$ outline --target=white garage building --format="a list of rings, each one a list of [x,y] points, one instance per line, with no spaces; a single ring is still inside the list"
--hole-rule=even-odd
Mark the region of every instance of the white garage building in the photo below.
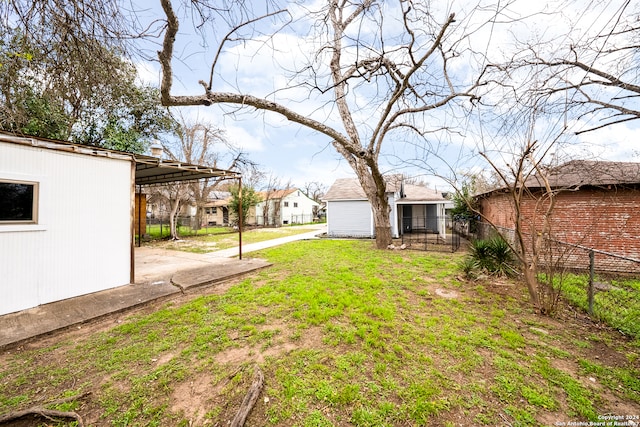
[[[397,238],[404,234],[419,232],[426,232],[446,237],[446,220],[445,207],[449,202],[442,194],[423,186],[405,184],[400,174],[387,177],[386,193],[390,209],[390,222],[392,237]],[[327,235],[333,237],[375,238],[375,229],[372,208],[361,186],[356,178],[343,178],[335,181],[322,200],[326,202],[327,216]]]
[[[43,304],[128,284],[134,282],[134,221],[136,185],[153,184],[210,177],[238,178],[235,172],[165,161],[157,158],[50,140],[21,136],[0,132],[0,286],[2,293],[0,300],[0,315],[34,307]]]

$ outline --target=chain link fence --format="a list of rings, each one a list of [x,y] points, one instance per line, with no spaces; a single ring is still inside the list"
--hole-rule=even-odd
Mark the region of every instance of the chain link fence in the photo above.
[[[248,216],[246,220],[246,225],[269,226],[276,227],[281,226],[306,224],[318,222],[319,218],[311,214],[291,214],[293,215],[279,216],[281,215],[267,217],[262,216]]]
[[[579,307],[596,319],[601,320],[625,333],[640,338],[640,264],[640,259],[625,254],[615,253],[577,244],[545,238],[540,246],[540,264],[545,270],[553,269],[557,281],[555,285],[572,305]],[[478,226],[478,238],[488,238],[498,233],[511,243],[515,242],[515,230],[503,228],[495,229],[487,224],[481,223]],[[532,236],[525,236],[530,242]]]
[[[230,221],[224,224],[216,224],[200,220],[195,216],[179,216],[175,219],[179,236],[192,236],[226,232],[232,233],[237,231],[237,223],[234,221]],[[291,215],[283,220],[279,217],[269,219],[265,225],[264,217],[249,216],[246,221],[243,227],[276,227],[292,225],[306,224],[318,222],[318,218],[310,214],[308,215]],[[136,243],[139,244],[139,234],[142,234],[145,238],[158,239],[165,238],[170,236],[170,225],[168,216],[157,216],[155,217],[147,217],[143,230],[135,229],[136,239]]]
[[[230,233],[235,232],[233,228],[228,225],[215,225],[207,223],[201,225],[195,216],[180,216],[176,218],[176,225],[179,236],[190,236],[203,235],[224,232],[225,230]],[[141,230],[144,238],[158,239],[165,238],[170,236],[170,224],[168,218],[154,217],[155,218],[147,217],[145,230]],[[136,230],[136,235],[138,235],[138,230]]]

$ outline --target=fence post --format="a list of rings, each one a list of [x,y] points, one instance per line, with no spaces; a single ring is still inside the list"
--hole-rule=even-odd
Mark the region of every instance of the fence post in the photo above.
[[[594,286],[595,254],[593,250],[590,250],[589,253],[590,266],[590,270],[588,288],[588,298],[589,314],[593,316],[594,310],[594,306],[593,308],[594,300]]]

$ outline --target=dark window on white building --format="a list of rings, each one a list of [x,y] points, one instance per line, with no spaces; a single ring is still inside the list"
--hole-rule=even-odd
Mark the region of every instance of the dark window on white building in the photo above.
[[[37,223],[38,217],[38,183],[32,182],[0,180],[0,223]]]

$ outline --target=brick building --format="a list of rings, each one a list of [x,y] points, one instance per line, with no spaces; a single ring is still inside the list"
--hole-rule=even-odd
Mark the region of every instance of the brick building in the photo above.
[[[580,268],[588,267],[588,248],[596,249],[596,267],[601,270],[621,272],[640,272],[640,263],[625,259],[640,260],[640,163],[584,161],[571,161],[548,171],[547,177],[556,199],[556,204],[551,215],[551,237],[556,244],[556,250],[565,256],[565,265]],[[548,205],[548,198],[541,177],[533,175],[524,183],[527,188],[521,206],[520,214],[523,221],[525,236],[530,236],[540,233],[544,214]],[[500,228],[502,235],[512,236],[515,225],[515,211],[512,198],[506,189],[498,189],[478,196],[481,211],[484,217]],[[483,231],[489,229],[484,222]]]

